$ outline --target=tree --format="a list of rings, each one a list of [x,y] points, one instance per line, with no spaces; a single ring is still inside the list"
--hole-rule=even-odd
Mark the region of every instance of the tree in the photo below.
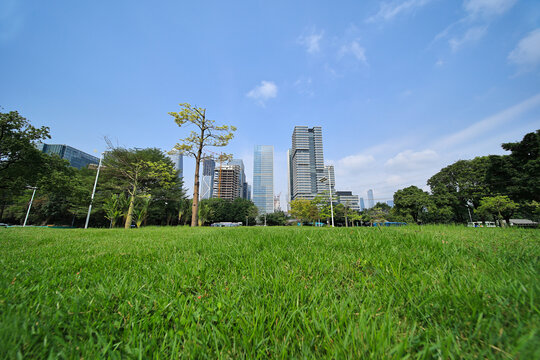
[[[499,220],[501,225],[504,218],[508,223],[510,217],[516,209],[517,209],[518,205],[506,196],[496,196],[492,197],[485,197],[480,200],[480,205],[475,211],[482,215],[491,215]]]
[[[123,210],[123,204],[127,202],[125,198],[125,194],[123,193],[119,195],[118,194],[114,194],[104,202],[103,207],[105,211],[106,215],[105,215],[108,220],[110,220],[110,228],[114,228],[118,219],[122,216]]]
[[[266,214],[266,222],[268,226],[282,226],[286,225],[288,218],[283,211],[277,211],[273,213]]]
[[[422,213],[426,211],[430,203],[429,194],[423,191],[415,186],[409,186],[409,187],[396,191],[393,197],[394,201],[394,207],[397,211],[411,216],[415,222],[419,222]]]
[[[23,194],[27,185],[35,186],[37,182],[42,176],[42,172],[44,168],[46,159],[46,155],[37,150],[35,146],[38,141],[50,138],[49,133],[49,128],[45,127],[37,128],[33,126],[23,117],[15,111],[7,113],[0,113],[0,219],[4,219],[4,211],[9,204],[14,203],[19,195]]]
[[[452,208],[453,214],[453,221],[460,222],[464,222],[468,217],[467,206],[477,207],[481,198],[490,194],[488,183],[486,179],[487,172],[490,165],[490,161],[488,157],[478,157],[472,160],[460,160],[444,168],[429,179],[427,183],[430,187],[434,202],[439,208],[447,206]]]
[[[159,188],[169,188],[177,175],[170,160],[167,161],[162,152],[158,149],[136,149],[112,148],[106,154],[103,162],[105,171],[117,178],[120,182],[120,187],[129,194],[130,199],[126,216],[125,227],[126,229],[131,227],[136,197],[151,192],[152,189]]]
[[[199,180],[200,164],[204,157],[203,150],[207,147],[225,147],[234,136],[235,127],[226,125],[217,126],[214,120],[210,120],[206,118],[206,109],[193,106],[187,103],[182,103],[178,105],[183,109],[179,112],[169,112],[169,115],[173,116],[177,125],[181,127],[186,124],[195,126],[198,131],[192,131],[188,137],[182,139],[176,144],[175,149],[183,153],[195,158],[195,167],[192,212],[191,226],[198,226],[197,222],[199,199]]]
[[[12,167],[19,164],[26,166],[28,158],[32,153],[39,152],[34,145],[38,141],[50,138],[48,127],[34,128],[25,118],[21,116],[15,110],[8,113],[0,113],[0,173],[3,173]]]
[[[311,201],[306,199],[296,199],[291,201],[290,205],[291,209],[290,212],[293,217],[299,219],[303,222],[313,222],[317,220],[319,213],[317,206]]]

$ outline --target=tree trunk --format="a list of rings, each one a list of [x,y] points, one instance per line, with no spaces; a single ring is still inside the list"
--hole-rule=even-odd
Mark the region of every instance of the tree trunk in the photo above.
[[[132,216],[134,208],[135,196],[137,187],[136,184],[134,184],[133,189],[130,200],[130,204],[128,210],[125,223],[125,229],[129,229],[131,226],[132,220]]]
[[[200,162],[202,151],[202,146],[198,149],[198,154],[195,160],[196,161],[195,168],[194,186],[193,195],[192,212],[191,227],[198,226],[198,220],[199,186],[199,176]]]

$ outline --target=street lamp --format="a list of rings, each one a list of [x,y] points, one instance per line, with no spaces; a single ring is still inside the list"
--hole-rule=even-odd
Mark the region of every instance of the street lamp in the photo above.
[[[97,172],[93,189],[91,197],[91,199],[87,215],[85,225],[85,229],[87,229],[89,221],[89,219],[91,211],[94,198],[99,175],[103,157],[103,154],[102,154],[99,161]]]
[[[334,227],[334,222],[333,203],[331,187],[331,181],[330,170],[328,166],[328,178],[324,177],[322,177],[319,181],[323,182],[328,181],[329,187],[329,192],[331,211],[331,215],[332,227]]]
[[[33,189],[33,191],[31,199],[26,215],[23,225],[23,227],[25,227],[27,222],[27,220],[29,216],[30,211],[33,201],[35,193],[37,189],[37,187],[26,186],[26,188],[31,189]]]

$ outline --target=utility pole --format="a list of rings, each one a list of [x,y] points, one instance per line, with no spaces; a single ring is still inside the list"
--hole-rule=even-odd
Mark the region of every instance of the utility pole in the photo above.
[[[95,194],[97,184],[101,166],[102,165],[103,153],[102,156],[100,158],[97,170],[97,172],[94,184],[89,207],[84,228],[87,229],[91,212],[93,202]]]
[[[330,199],[331,215],[332,227],[334,227],[334,219],[333,206],[333,202],[331,188],[331,181],[330,170],[330,166],[328,166],[328,175],[329,189]]]
[[[33,201],[35,193],[37,189],[37,187],[33,187],[27,186],[27,188],[32,189],[33,189],[33,191],[31,199],[26,215],[23,225],[23,227],[25,227],[27,222],[27,220],[29,216],[30,211]]]

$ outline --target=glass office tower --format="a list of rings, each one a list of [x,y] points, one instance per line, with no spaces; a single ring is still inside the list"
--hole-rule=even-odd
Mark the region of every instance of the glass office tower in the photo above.
[[[289,152],[289,192],[290,200],[301,199],[306,199],[311,200],[318,194],[329,188],[327,184],[320,182],[322,178],[326,177],[324,166],[322,135],[322,127],[317,127],[309,128],[306,126],[295,126],[292,137],[292,147]]]
[[[256,145],[254,151],[253,184],[253,201],[257,207],[260,214],[270,213],[274,212],[274,194],[273,171],[273,156],[274,150],[273,146],[263,145]]]

